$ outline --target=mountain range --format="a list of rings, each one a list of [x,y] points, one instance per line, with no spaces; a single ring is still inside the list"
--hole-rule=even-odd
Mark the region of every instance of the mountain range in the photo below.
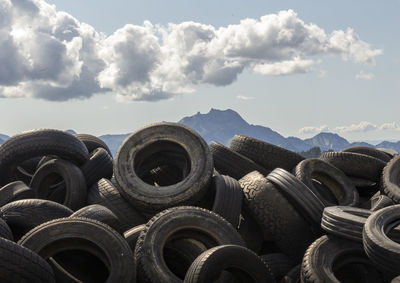
[[[232,137],[236,134],[241,134],[253,137],[285,148],[297,152],[306,151],[313,147],[318,147],[323,151],[331,150],[338,151],[351,146],[360,145],[378,148],[388,148],[400,152],[400,141],[394,142],[388,141],[384,141],[374,145],[364,142],[349,142],[344,138],[335,133],[322,132],[311,138],[306,139],[302,139],[295,137],[285,137],[268,127],[250,124],[243,119],[238,113],[230,109],[224,110],[212,109],[207,113],[203,115],[199,112],[192,116],[185,117],[177,122],[190,127],[198,132],[204,138],[206,142],[216,141],[228,146]],[[99,136],[109,147],[114,156],[123,140],[131,133],[114,135],[110,134]],[[9,137],[0,133],[0,145]],[[67,130],[71,134],[76,133],[72,130]]]

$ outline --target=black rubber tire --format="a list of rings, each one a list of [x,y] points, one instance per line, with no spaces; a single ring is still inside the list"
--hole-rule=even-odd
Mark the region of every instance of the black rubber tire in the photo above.
[[[29,131],[16,135],[6,140],[0,147],[0,173],[0,186],[3,186],[8,183],[15,180],[15,171],[17,166],[21,163],[27,160],[38,156],[42,156],[52,154],[56,155],[64,159],[69,160],[78,165],[81,165],[88,160],[88,152],[84,144],[79,139],[68,133],[58,130],[42,129]]]
[[[145,224],[141,224],[141,225],[136,226],[124,232],[123,236],[128,243],[133,253],[134,253],[137,241],[141,232],[145,229],[146,225]]]
[[[325,206],[321,199],[308,187],[293,175],[287,171],[281,168],[276,168],[265,178],[272,182],[287,199],[302,217],[309,223],[311,227],[318,235],[320,226],[323,210]]]
[[[14,240],[12,232],[10,228],[5,221],[1,218],[0,219],[0,238],[2,238],[12,241]]]
[[[15,283],[20,283],[25,282],[40,283],[55,282],[54,274],[51,267],[49,265],[45,260],[33,251],[6,239],[0,238],[0,282]]]
[[[378,182],[380,178],[382,171],[386,164],[386,163],[376,158],[366,155],[357,153],[347,152],[326,152],[321,154],[320,159],[321,159],[331,164],[341,170],[349,177],[353,177],[364,178],[371,181]]]
[[[341,152],[349,152],[358,153],[366,155],[379,159],[384,162],[387,163],[391,158],[389,155],[382,151],[371,147],[365,146],[353,146],[342,150]]]
[[[219,172],[221,174],[230,176],[238,180],[247,174],[253,171],[258,171],[266,176],[270,172],[261,166],[257,164],[252,160],[248,158],[217,142],[212,141],[209,145],[210,150],[213,156],[214,164],[215,167]]]
[[[38,164],[42,158],[41,156],[37,156],[37,157],[32,158],[24,161],[20,164],[19,165],[27,174],[32,175],[33,175],[38,167]]]
[[[387,164],[384,168],[382,173],[381,184],[381,193],[386,195],[390,198],[396,203],[400,203],[400,185],[399,181],[400,175],[400,155],[398,155],[395,157],[389,162]]]
[[[268,267],[256,253],[244,247],[233,245],[221,245],[206,251],[197,257],[190,267],[183,282],[186,283],[198,283],[219,282],[218,280],[224,270],[229,270],[235,279],[235,282],[262,282],[264,283],[275,282],[273,275]]]
[[[121,234],[123,233],[123,230],[118,218],[111,210],[104,206],[97,204],[92,204],[94,205],[89,205],[82,208],[74,212],[70,217],[71,218],[76,217],[93,219],[101,222],[106,224]]]
[[[142,224],[146,222],[145,218],[129,203],[121,196],[119,192],[111,181],[103,178],[96,183],[89,189],[88,193],[87,204],[99,204],[106,207],[112,211],[118,218],[122,226],[122,230],[127,230],[138,225]]]
[[[305,158],[296,153],[275,145],[250,137],[243,135],[235,135],[231,141],[230,148],[235,151],[249,158],[258,164],[264,167],[267,171],[271,171],[277,168],[282,168],[288,171],[292,171],[292,169],[301,161]]]
[[[27,233],[18,243],[36,252],[41,256],[46,259],[51,257],[62,251],[71,250],[81,250],[86,251],[98,257],[101,261],[105,263],[109,271],[108,282],[132,282],[135,277],[135,268],[132,268],[134,262],[132,253],[129,246],[122,236],[106,224],[87,218],[63,218],[44,223],[36,227]]]
[[[146,228],[140,235],[136,245],[135,254],[135,258],[138,274],[137,281],[144,282],[181,282],[181,280],[168,269],[163,259],[162,252],[166,244],[170,241],[182,238],[193,239],[201,243],[208,249],[218,245],[229,244],[245,245],[242,238],[231,224],[217,214],[202,208],[186,206],[181,206],[168,209],[163,211],[156,215],[146,224]]]
[[[34,198],[34,191],[24,183],[21,181],[14,181],[0,188],[0,207],[10,202],[18,200],[30,198]]]
[[[333,206],[325,208],[322,217],[321,226],[323,230],[338,237],[362,243],[362,233],[365,222],[372,212],[367,209],[358,208],[346,206]]]
[[[208,188],[213,172],[213,163],[212,156],[207,144],[197,132],[181,124],[175,123],[163,122],[150,125],[137,131],[126,138],[118,150],[114,162],[114,176],[119,186],[117,187],[121,194],[138,209],[145,212],[154,213],[173,206],[194,204],[203,198]],[[181,182],[158,189],[154,186],[144,182],[141,178],[145,173],[162,165],[173,165],[181,168],[184,178]]]
[[[170,271],[183,281],[186,274],[191,265],[196,259],[199,255],[203,253],[207,249],[202,244],[196,241],[189,239],[179,239],[172,242],[167,243],[164,248],[163,253],[164,259]]]
[[[374,196],[370,199],[371,203],[371,207],[370,210],[373,211],[373,212],[389,206],[395,205],[395,203],[390,198],[385,195],[376,195],[378,196]]]
[[[61,177],[65,183],[65,197],[62,204],[74,210],[79,209],[86,205],[87,189],[85,179],[81,170],[74,164],[68,161],[60,159],[53,159],[48,161],[38,168],[33,177],[29,186],[34,190],[36,198],[47,199],[51,191],[51,187],[55,182],[55,181]]]
[[[229,176],[219,175],[213,176],[213,181],[215,192],[215,196],[212,211],[220,215],[233,225],[236,229],[238,227],[240,219],[241,211],[243,196],[243,192],[238,181]]]
[[[11,229],[15,240],[19,239],[30,230],[43,223],[58,218],[68,217],[74,212],[68,208],[58,203],[46,200],[36,199],[23,199],[25,200],[20,200],[9,203],[0,209],[0,215],[6,222]]]
[[[286,255],[282,253],[269,253],[271,254],[267,254],[260,256],[263,261],[269,266],[269,268],[274,276],[274,277],[277,282],[281,280],[288,272],[290,272],[294,265],[293,261]]]
[[[112,157],[108,154],[106,150],[102,148],[98,148],[90,152],[90,157],[88,161],[80,167],[81,170],[85,178],[86,183],[88,188],[89,188],[95,183],[102,178],[110,179],[113,174],[113,161]]]
[[[272,182],[266,179],[263,175],[256,171],[248,174],[239,180],[245,196],[246,205],[262,229],[264,240],[273,240],[282,252],[283,252],[296,262],[300,261],[310,243],[315,239],[315,236],[306,220],[301,216],[293,206]]]
[[[328,163],[320,159],[315,158],[312,158],[301,161],[295,168],[295,176],[301,181],[317,195],[323,202],[325,206],[339,205],[346,206],[357,206],[359,201],[359,194],[355,187],[346,175],[340,170]],[[313,181],[315,179],[323,184],[332,192],[336,199],[336,203],[329,202],[329,199],[324,198],[323,195]]]
[[[305,254],[302,262],[301,275],[301,282],[307,283],[312,282],[368,282],[373,283],[380,282],[384,282],[384,276],[367,257],[361,244],[343,239],[339,238],[329,237],[325,235],[315,241],[308,249]],[[343,278],[337,277],[340,274]],[[345,269],[347,265],[348,270]]]
[[[105,142],[99,138],[95,136],[88,134],[75,134],[74,136],[76,137],[83,142],[87,149],[89,153],[90,153],[96,149],[98,148],[102,148],[106,150],[111,157],[112,155],[112,154],[109,148]]]
[[[142,177],[142,180],[148,184],[161,187],[162,186],[167,186],[175,184],[183,180],[184,176],[182,175],[183,173],[180,168],[176,166],[166,165],[162,165],[164,166],[159,166],[153,169],[152,169]]]
[[[386,234],[394,227],[400,224],[400,205],[395,205],[381,209],[373,213],[367,220],[364,226],[363,235],[363,244],[366,253],[373,263],[382,270],[396,276],[400,275],[400,244],[390,239]]]

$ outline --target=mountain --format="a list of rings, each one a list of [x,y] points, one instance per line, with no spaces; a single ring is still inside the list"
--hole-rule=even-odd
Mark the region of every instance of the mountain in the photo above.
[[[122,134],[114,135],[106,134],[108,135],[103,135],[98,137],[105,142],[109,148],[114,157],[118,149],[121,144],[130,134]]]
[[[277,145],[296,152],[306,151],[314,147],[318,147],[323,151],[331,150],[338,151],[348,147],[357,145],[364,146],[374,147],[373,145],[363,142],[355,142],[351,143],[339,135],[334,133],[322,132],[311,138],[302,140],[296,137],[284,137],[277,132],[267,127],[249,124],[236,112],[230,109],[222,110],[211,109],[209,113],[205,114],[198,113],[189,117],[185,117],[178,122],[187,125],[200,133],[207,142],[216,141],[229,146],[230,141],[235,134],[241,134],[249,136]],[[392,148],[400,153],[400,141],[398,142],[382,142],[375,147],[388,148]]]
[[[223,144],[228,144],[233,136],[238,133],[250,136],[275,144],[281,144],[286,140],[283,136],[267,127],[249,124],[236,112],[230,109],[224,110],[218,110],[212,108],[209,113],[205,114],[198,113],[189,117],[185,117],[177,122],[186,125],[197,131],[209,144],[212,141],[217,141]]]

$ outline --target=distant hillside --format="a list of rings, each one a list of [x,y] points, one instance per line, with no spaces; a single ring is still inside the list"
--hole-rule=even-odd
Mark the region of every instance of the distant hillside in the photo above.
[[[241,134],[253,137],[285,148],[297,152],[303,152],[306,156],[309,150],[313,148],[318,148],[322,151],[332,150],[338,151],[351,146],[360,145],[374,147],[373,145],[363,142],[355,142],[351,143],[337,134],[323,132],[305,140],[295,137],[285,137],[268,127],[250,124],[243,119],[238,113],[231,109],[223,110],[212,109],[208,113],[202,114],[199,112],[192,116],[182,118],[178,123],[186,125],[197,131],[207,142],[216,141],[228,146],[232,137],[236,134]],[[126,134],[110,135],[111,134],[99,136],[109,147],[114,157],[122,142],[131,134]],[[377,148],[388,148],[400,152],[400,141],[396,142],[383,141],[375,146]],[[4,142],[9,136],[0,134],[0,144]],[[72,129],[66,132],[75,133]],[[315,149],[310,154],[315,155]]]

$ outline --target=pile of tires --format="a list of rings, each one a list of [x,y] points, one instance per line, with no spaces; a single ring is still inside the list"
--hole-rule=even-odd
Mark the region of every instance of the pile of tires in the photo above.
[[[96,137],[85,134],[72,135],[58,130],[34,130],[11,137],[0,148],[0,282],[390,282],[400,279],[400,157],[373,148],[355,147],[338,152],[323,153],[320,158],[306,159],[295,153],[248,136],[236,135],[228,147],[213,141],[208,145],[197,132],[181,124],[163,122],[147,126],[131,134],[121,145],[114,159],[105,143]]]

